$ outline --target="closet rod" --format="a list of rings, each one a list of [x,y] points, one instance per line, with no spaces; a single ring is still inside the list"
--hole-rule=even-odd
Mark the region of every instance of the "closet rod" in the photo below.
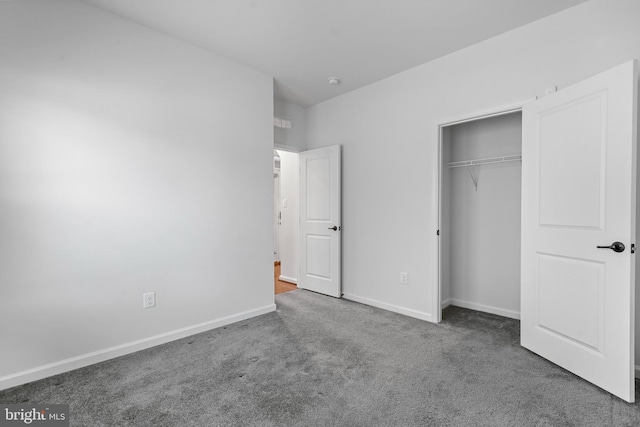
[[[475,166],[484,164],[497,163],[507,162],[514,161],[522,161],[522,155],[510,155],[508,156],[496,157],[470,160],[459,161],[448,163],[448,167],[451,168],[470,166]]]

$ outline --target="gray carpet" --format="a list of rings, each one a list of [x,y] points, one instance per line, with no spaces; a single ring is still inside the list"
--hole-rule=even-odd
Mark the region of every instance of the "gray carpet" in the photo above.
[[[447,309],[441,326],[355,303],[299,290],[276,296],[278,311],[99,364],[0,392],[0,403],[70,403],[71,426],[467,426],[640,426],[640,406],[622,401],[520,347],[518,321],[454,307]]]

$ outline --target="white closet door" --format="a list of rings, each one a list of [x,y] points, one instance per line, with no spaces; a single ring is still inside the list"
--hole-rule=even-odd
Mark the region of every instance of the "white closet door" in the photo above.
[[[635,256],[630,249],[635,242],[636,178],[637,65],[634,60],[526,105],[523,111],[523,150],[521,340],[523,346],[630,403],[634,401],[634,318]]]

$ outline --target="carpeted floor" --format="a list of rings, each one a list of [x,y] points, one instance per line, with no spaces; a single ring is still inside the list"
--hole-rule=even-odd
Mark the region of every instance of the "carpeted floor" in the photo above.
[[[480,426],[640,426],[640,406],[620,400],[520,347],[518,321],[453,307],[446,310],[443,324],[436,325],[363,305],[299,290],[276,296],[278,311],[245,321],[75,371],[0,392],[0,403],[70,403],[71,426]],[[636,384],[636,399],[640,398]]]

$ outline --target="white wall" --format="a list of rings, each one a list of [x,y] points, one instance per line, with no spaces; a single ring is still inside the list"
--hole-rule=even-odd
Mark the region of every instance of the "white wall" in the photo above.
[[[522,154],[522,128],[521,113],[516,113],[456,125],[446,128],[447,138],[445,144],[449,144],[450,156],[446,163],[442,173],[448,176],[447,196],[449,221],[446,227],[442,224],[441,240],[449,242],[448,252],[442,251],[442,256],[449,258],[448,273],[443,275],[443,295],[448,283],[450,291],[451,304],[519,319],[520,304],[521,165],[520,161],[484,165],[472,168],[477,180],[477,190],[466,167],[447,169],[446,164],[451,162]]]
[[[292,129],[283,129],[274,127],[274,139],[275,147],[295,151],[304,151],[306,148],[306,108],[281,99],[274,98],[274,114],[277,116],[287,118],[292,121]]]
[[[281,271],[280,280],[297,283],[298,275],[298,249],[299,217],[298,213],[299,193],[299,157],[297,153],[289,152],[282,150],[277,150],[281,158],[280,184],[281,196],[280,212],[282,213],[280,229],[280,251]]]
[[[275,309],[273,295],[271,244],[273,126],[273,93],[271,77],[73,0],[28,0],[0,3],[0,278],[0,389]],[[157,308],[142,310],[142,293],[150,290],[157,293]]]
[[[633,58],[640,58],[640,2],[636,0],[593,0],[431,62],[307,109],[307,146],[311,148],[334,144],[343,144],[343,284],[346,297],[428,319],[433,319],[437,281],[437,245],[438,207],[437,194],[438,148],[438,124],[521,103],[543,95],[546,87],[555,86],[564,87]],[[409,272],[409,285],[399,285],[399,271]]]

